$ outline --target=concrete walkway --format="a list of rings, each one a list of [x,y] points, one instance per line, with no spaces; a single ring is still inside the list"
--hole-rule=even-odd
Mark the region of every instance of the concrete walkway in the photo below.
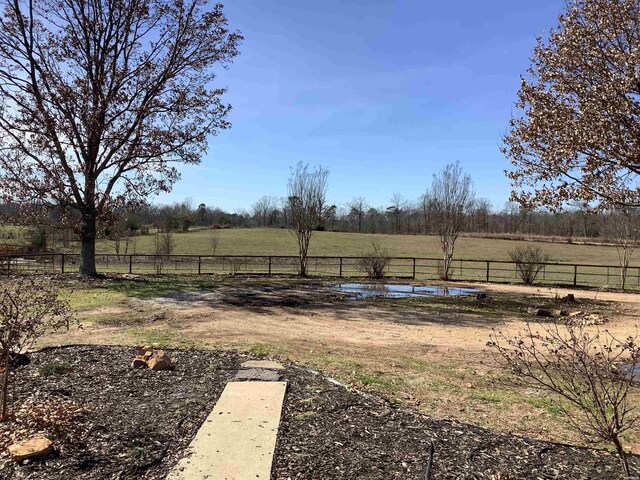
[[[286,382],[254,382],[229,382],[225,388],[217,403],[189,446],[187,454],[177,465],[166,479],[170,480],[269,480],[278,430],[286,389]]]

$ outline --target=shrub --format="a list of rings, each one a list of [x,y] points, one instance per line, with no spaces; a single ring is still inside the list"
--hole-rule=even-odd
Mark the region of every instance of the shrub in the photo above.
[[[7,396],[9,377],[9,357],[14,352],[19,352],[29,347],[40,337],[46,333],[65,327],[69,328],[70,318],[68,303],[58,299],[59,294],[58,290],[50,281],[28,277],[17,277],[3,280],[0,286],[0,421],[7,417]]]
[[[519,246],[508,253],[512,261],[515,262],[517,271],[523,282],[527,285],[532,285],[543,268],[545,263],[550,261],[550,256],[543,251],[539,246],[531,245],[523,246]]]
[[[630,476],[628,461],[622,444],[623,434],[636,425],[640,418],[634,411],[634,407],[627,395],[634,383],[634,369],[640,362],[640,348],[635,337],[630,336],[623,340],[616,339],[609,331],[596,329],[587,331],[584,324],[569,324],[561,327],[556,324],[538,324],[539,331],[532,328],[528,322],[525,331],[510,338],[500,333],[492,335],[488,346],[495,349],[514,375],[513,382],[518,386],[543,389],[550,393],[552,405],[563,416],[564,420],[589,442],[600,441],[609,442],[614,445],[626,475]]]
[[[154,258],[155,262],[156,273],[161,275],[164,265],[169,259],[175,247],[174,234],[169,229],[164,232],[156,232],[154,239],[154,248],[155,254]]]
[[[372,242],[372,250],[363,255],[359,262],[359,269],[370,278],[379,279],[384,277],[386,268],[389,262],[389,256],[386,248],[382,248],[378,243]]]

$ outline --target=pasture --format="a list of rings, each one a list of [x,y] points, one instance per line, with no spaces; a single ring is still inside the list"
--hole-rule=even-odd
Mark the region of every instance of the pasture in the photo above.
[[[213,253],[211,238],[217,238],[216,255],[297,255],[297,246],[295,237],[286,229],[253,228],[249,229],[196,230],[191,232],[174,234],[175,249],[172,253],[182,255],[209,255]],[[371,249],[371,244],[375,242],[387,249],[390,256],[422,257],[439,258],[441,254],[438,236],[414,235],[369,234],[336,232],[313,232],[309,255],[314,256],[359,256]],[[619,261],[616,248],[612,246],[586,245],[540,242],[528,242],[538,245],[551,255],[553,261],[561,262],[609,265],[617,265]],[[458,239],[455,252],[455,259],[508,260],[510,250],[527,242],[522,241],[463,236]],[[146,254],[154,254],[154,235],[134,237],[129,253]],[[103,253],[115,253],[115,247],[112,241],[104,239],[98,242],[98,250]]]

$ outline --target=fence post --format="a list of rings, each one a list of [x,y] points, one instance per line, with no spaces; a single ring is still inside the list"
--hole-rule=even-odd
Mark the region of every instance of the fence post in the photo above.
[[[272,274],[272,258],[273,257],[269,256],[268,261],[268,275],[271,276]]]
[[[578,264],[574,265],[574,274],[573,285],[574,287],[577,286],[577,280],[578,268]]]
[[[198,256],[198,275],[201,275],[201,256]]]
[[[339,277],[342,278],[343,272],[343,257],[339,257]]]
[[[486,282],[489,283],[490,279],[490,261],[486,261]]]
[[[415,281],[416,277],[416,259],[414,256],[413,261],[413,266],[412,277]]]
[[[130,254],[129,257],[129,274],[132,274],[132,264],[133,254]]]
[[[61,273],[65,273],[65,254],[63,253],[61,253]]]
[[[10,267],[11,257],[9,256],[5,257],[7,258],[7,274],[11,273],[10,272]]]

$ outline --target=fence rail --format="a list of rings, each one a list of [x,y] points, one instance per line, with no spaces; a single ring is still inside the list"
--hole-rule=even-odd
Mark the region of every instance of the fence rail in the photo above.
[[[298,268],[298,257],[275,255],[134,255],[96,254],[97,269],[100,273],[159,274],[234,274],[272,275],[295,274]],[[536,284],[619,288],[621,284],[621,266],[589,264],[555,263],[544,263]],[[57,254],[0,255],[0,274],[15,273],[61,273],[78,271],[81,254],[55,253]],[[453,280],[479,281],[501,283],[522,283],[514,261],[458,259],[453,261],[449,275]],[[416,257],[391,257],[385,272],[386,276],[416,279],[439,279],[444,264],[441,259]],[[365,277],[360,265],[361,257],[333,256],[310,256],[308,260],[307,271],[308,275],[347,278]],[[626,287],[631,290],[640,290],[640,266],[629,266],[627,272]]]

